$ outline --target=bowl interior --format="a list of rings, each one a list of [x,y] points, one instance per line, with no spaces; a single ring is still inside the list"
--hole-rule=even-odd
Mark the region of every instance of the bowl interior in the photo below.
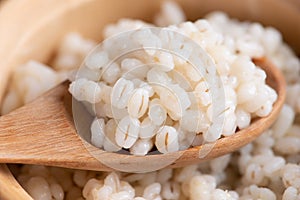
[[[0,90],[0,97],[3,96],[11,69],[31,59],[37,60],[43,62],[48,62],[51,58],[55,50],[65,34],[71,31],[76,31],[86,37],[100,41],[102,29],[106,24],[117,21],[118,18],[128,17],[145,20],[150,22],[153,18],[154,14],[159,10],[161,0],[130,0],[124,1],[112,0],[108,1],[104,0],[91,0],[59,1],[45,0],[32,2],[18,1],[11,1],[1,8],[0,19],[0,27],[7,27],[0,30],[0,44],[5,47],[0,49],[1,66],[0,81],[1,85]],[[183,8],[189,20],[195,20],[214,10],[221,10],[227,12],[231,17],[235,17],[242,20],[258,21],[266,25],[271,25],[279,29],[283,34],[285,41],[289,43],[294,49],[299,56],[300,52],[300,28],[299,24],[300,18],[300,13],[299,8],[287,1],[279,0],[246,0],[242,1],[238,0],[204,0],[200,1],[196,0],[176,0]],[[14,191],[2,193],[0,189],[0,197],[6,199],[12,196]]]
[[[71,31],[79,32],[82,36],[96,40],[101,42],[102,34],[102,29],[106,24],[117,21],[117,19],[127,17],[151,21],[157,12],[162,1],[158,0],[146,1],[148,0],[130,0],[124,1],[112,0],[108,1],[102,0],[94,0],[56,1],[47,0],[43,1],[37,1],[29,3],[16,1],[8,1],[0,14],[0,26],[5,28],[0,30],[0,43],[4,48],[0,48],[0,64],[1,68],[0,79],[0,96],[1,98],[5,90],[10,72],[15,67],[24,63],[30,59],[46,62],[50,59],[54,51],[65,34]],[[249,20],[261,22],[265,25],[271,25],[279,29],[283,34],[285,41],[289,43],[299,55],[300,53],[300,41],[298,37],[300,34],[300,28],[299,24],[300,18],[299,8],[289,1],[275,0],[245,0],[242,2],[238,0],[204,0],[200,1],[196,0],[176,0],[181,6],[185,12],[189,20],[195,20],[212,11],[218,10],[225,11],[230,17],[234,17],[243,20]]]

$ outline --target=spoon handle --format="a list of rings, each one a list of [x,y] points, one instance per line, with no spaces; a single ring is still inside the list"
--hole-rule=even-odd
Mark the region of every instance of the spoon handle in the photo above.
[[[64,104],[64,97],[67,91],[68,82],[64,82],[32,102],[4,116],[0,117],[0,163],[15,163],[34,164],[58,166],[82,169],[99,170],[109,170],[109,168],[102,164],[88,153],[81,140],[76,133],[72,119]]]
[[[106,152],[84,142],[76,132],[68,106],[65,102],[67,95],[68,82],[64,82],[44,95],[32,102],[0,118],[0,163],[13,163],[38,164],[81,169],[105,171],[117,170],[121,171],[140,172],[144,170],[149,171],[153,170],[157,163],[163,164],[163,167],[180,167],[205,161],[234,151],[238,149],[252,141],[269,128],[279,114],[285,99],[285,83],[282,73],[270,62],[266,58],[254,60],[256,64],[266,71],[268,84],[277,91],[278,97],[270,114],[266,117],[259,118],[251,122],[251,126],[241,130],[230,136],[218,139],[215,143],[190,148],[186,150],[167,154],[158,154],[146,156],[134,156],[122,154]]]

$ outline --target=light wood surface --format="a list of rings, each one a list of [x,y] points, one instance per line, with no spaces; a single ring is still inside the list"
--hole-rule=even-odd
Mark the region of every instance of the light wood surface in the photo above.
[[[47,61],[65,33],[72,31],[78,31],[83,35],[97,40],[101,40],[101,35],[102,27],[106,24],[115,21],[119,18],[124,17],[130,17],[151,20],[154,14],[158,10],[160,1],[156,0],[149,1],[147,0],[129,0],[125,1],[111,0],[67,0],[63,1],[59,0],[37,0],[25,1],[12,0],[6,1],[7,5],[0,7],[0,72],[0,102],[2,98],[11,72],[14,68],[30,59],[38,60],[43,62]],[[267,25],[273,25],[283,32],[284,38],[294,49],[300,56],[300,28],[299,24],[300,18],[298,0],[246,0],[242,1],[238,0],[203,0],[201,2],[196,0],[177,0],[183,7],[190,19],[196,19],[213,10],[223,10],[230,14],[230,16],[248,20],[259,21]],[[0,199],[23,199],[32,199],[21,191],[16,190],[13,188],[20,188],[6,168],[6,166],[2,164],[0,168]],[[77,137],[72,136],[77,141],[79,141]]]
[[[7,1],[0,13],[0,27],[5,27],[0,29],[0,66],[1,70],[0,77],[0,101],[4,93],[11,70],[30,59],[38,60],[43,62],[47,61],[60,41],[64,34],[70,31],[75,31],[79,32],[84,36],[100,41],[102,29],[107,23],[113,22],[122,17],[128,17],[142,19],[149,21],[153,19],[154,14],[159,10],[160,0],[129,0],[125,1],[113,0],[47,0],[39,1],[41,0],[21,1],[16,0],[14,1]],[[283,34],[284,38],[294,49],[300,55],[300,42],[299,38],[300,32],[300,17],[299,8],[293,0],[243,0],[243,3],[239,0],[200,0],[177,0],[184,10],[189,19],[194,20],[212,11],[219,10],[227,12],[232,17],[236,17],[242,20],[247,20],[258,21],[266,25],[271,25],[279,29]]]
[[[4,164],[0,164],[0,199],[3,200],[10,200],[8,199],[15,200],[33,200],[24,190],[19,184],[11,173],[7,166]]]
[[[278,92],[278,98],[273,107],[271,114],[267,117],[258,119],[247,128],[242,130],[231,136],[219,139],[214,145],[214,148],[203,158],[198,158],[199,150],[209,146],[191,148],[187,150],[168,154],[150,155],[143,157],[105,152],[85,143],[77,134],[73,123],[72,116],[68,107],[71,103],[67,89],[69,83],[65,82],[34,101],[0,118],[0,162],[5,163],[15,163],[38,164],[81,169],[104,171],[115,170],[115,166],[134,172],[154,167],[151,165],[174,157],[179,159],[174,159],[169,167],[178,167],[197,163],[217,157],[234,151],[251,142],[272,124],[278,115],[285,100],[285,81],[283,76],[279,70],[267,60],[262,59],[254,61],[266,71],[268,78],[268,83]],[[96,155],[99,160],[94,157]]]
[[[32,200],[32,199],[25,191],[17,181],[8,168],[6,164],[0,164],[0,199],[3,200],[17,199],[22,200]],[[0,13],[3,6],[6,1],[2,0],[0,0]],[[1,98],[1,94],[0,96]]]

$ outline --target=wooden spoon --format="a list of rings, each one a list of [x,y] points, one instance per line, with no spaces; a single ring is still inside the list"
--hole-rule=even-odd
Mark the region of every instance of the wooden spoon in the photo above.
[[[283,76],[279,70],[271,63],[265,59],[256,59],[256,64],[265,70],[267,74],[267,83],[277,91],[278,97],[269,116],[257,119],[247,128],[239,131],[231,136],[222,138],[213,144],[207,144],[172,153],[141,156],[137,156],[106,152],[95,147],[84,141],[76,132],[70,110],[67,105],[70,105],[70,96],[67,90],[69,83],[65,82],[59,85],[30,103],[0,118],[0,162],[5,163],[15,163],[36,164],[80,169],[106,171],[115,170],[134,172],[141,172],[155,170],[158,163],[163,163],[162,167],[178,167],[201,162],[232,152],[251,142],[256,138],[274,122],[280,111],[285,99],[285,81]],[[199,158],[199,151],[204,152],[210,149],[205,157]]]

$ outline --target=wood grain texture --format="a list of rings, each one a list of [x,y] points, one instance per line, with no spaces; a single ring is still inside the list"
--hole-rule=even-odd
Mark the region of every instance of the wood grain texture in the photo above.
[[[178,167],[197,163],[217,157],[234,151],[238,149],[252,141],[257,137],[274,122],[280,111],[285,99],[285,81],[280,71],[265,59],[262,59],[254,61],[266,71],[268,78],[268,83],[278,92],[278,98],[271,113],[268,117],[261,118],[252,123],[248,128],[242,130],[231,136],[219,139],[216,143],[188,149],[188,150],[168,154],[148,155],[144,157],[105,152],[94,147],[88,144],[77,135],[72,119],[72,115],[68,111],[64,98],[69,95],[67,90],[69,82],[65,82],[34,101],[0,118],[0,162],[5,163],[15,163],[38,164],[80,169],[107,171],[119,169],[118,166],[128,170],[139,171],[143,169],[151,168],[153,164],[158,163],[171,157],[178,158],[168,167]],[[213,145],[213,149],[203,158],[199,158],[199,151],[211,146],[209,145]]]
[[[0,146],[0,155],[2,162],[12,163],[18,163],[39,164],[50,165],[75,168],[80,168],[101,169],[106,167],[99,165],[97,161],[90,156],[81,143],[80,137],[76,134],[74,126],[65,107],[63,99],[64,95],[67,91],[68,83],[60,85],[34,101],[0,118],[0,139],[1,143],[7,141]]]
[[[158,10],[160,1],[156,0],[149,1],[145,0],[130,0],[124,1],[112,0],[108,1],[104,0],[45,0],[20,1],[7,1],[7,5],[0,8],[0,73],[0,101],[2,98],[12,69],[30,59],[38,60],[43,62],[48,60],[62,38],[64,34],[70,31],[77,31],[86,37],[100,40],[103,26],[108,23],[113,22],[122,17],[130,17],[144,19],[150,21],[154,14]],[[300,31],[299,22],[300,17],[298,0],[288,0],[296,3],[288,5],[286,0],[231,0],[229,4],[227,0],[177,0],[186,12],[189,19],[195,19],[214,10],[221,10],[227,12],[230,16],[242,19],[258,21],[268,25],[272,25],[278,28],[284,35],[284,39],[293,46],[300,56],[300,42],[299,37]],[[1,165],[0,170],[0,199],[20,199],[28,197],[27,193],[13,189],[19,187],[5,167],[5,165]],[[5,156],[7,151],[10,155],[25,155],[21,148],[17,147],[18,142],[7,147],[17,148],[18,150],[11,152],[6,150],[0,154]],[[63,166],[61,159],[52,157],[47,161],[39,159],[40,164],[51,164]],[[39,136],[38,133],[38,138],[29,143],[27,149],[30,149],[29,145],[33,144],[34,142],[38,143],[38,139],[45,139],[47,135]],[[50,140],[52,151],[55,153],[60,150],[53,150],[53,146],[60,147],[64,145],[55,144],[55,141]],[[81,142],[79,138],[73,135],[69,135],[69,137],[75,141],[74,145]],[[29,159],[24,158],[18,161],[23,162],[31,163]],[[36,159],[42,153],[30,156]],[[187,153],[188,157],[194,155],[193,151]],[[92,159],[95,168],[100,166]],[[34,144],[31,148],[38,146],[38,148],[42,145]],[[6,156],[13,163],[13,158]],[[20,140],[24,137],[14,136]],[[278,111],[274,110],[273,117]],[[54,134],[56,138],[62,137]],[[77,163],[75,168],[80,168]],[[247,133],[251,137],[251,131]],[[74,164],[71,158],[69,162]],[[7,182],[11,184],[8,188]],[[258,125],[263,124],[262,120]],[[27,136],[32,135],[27,132]],[[3,136],[1,140],[6,140]],[[82,159],[87,159],[83,155]],[[83,164],[86,160],[81,160]],[[174,166],[179,166],[176,162]],[[20,143],[26,143],[16,140]],[[28,130],[28,127],[23,130]],[[16,138],[9,138],[12,140]],[[66,141],[62,139],[61,142]]]
[[[8,168],[5,164],[0,164],[0,199],[3,200],[33,200],[18,183]]]

